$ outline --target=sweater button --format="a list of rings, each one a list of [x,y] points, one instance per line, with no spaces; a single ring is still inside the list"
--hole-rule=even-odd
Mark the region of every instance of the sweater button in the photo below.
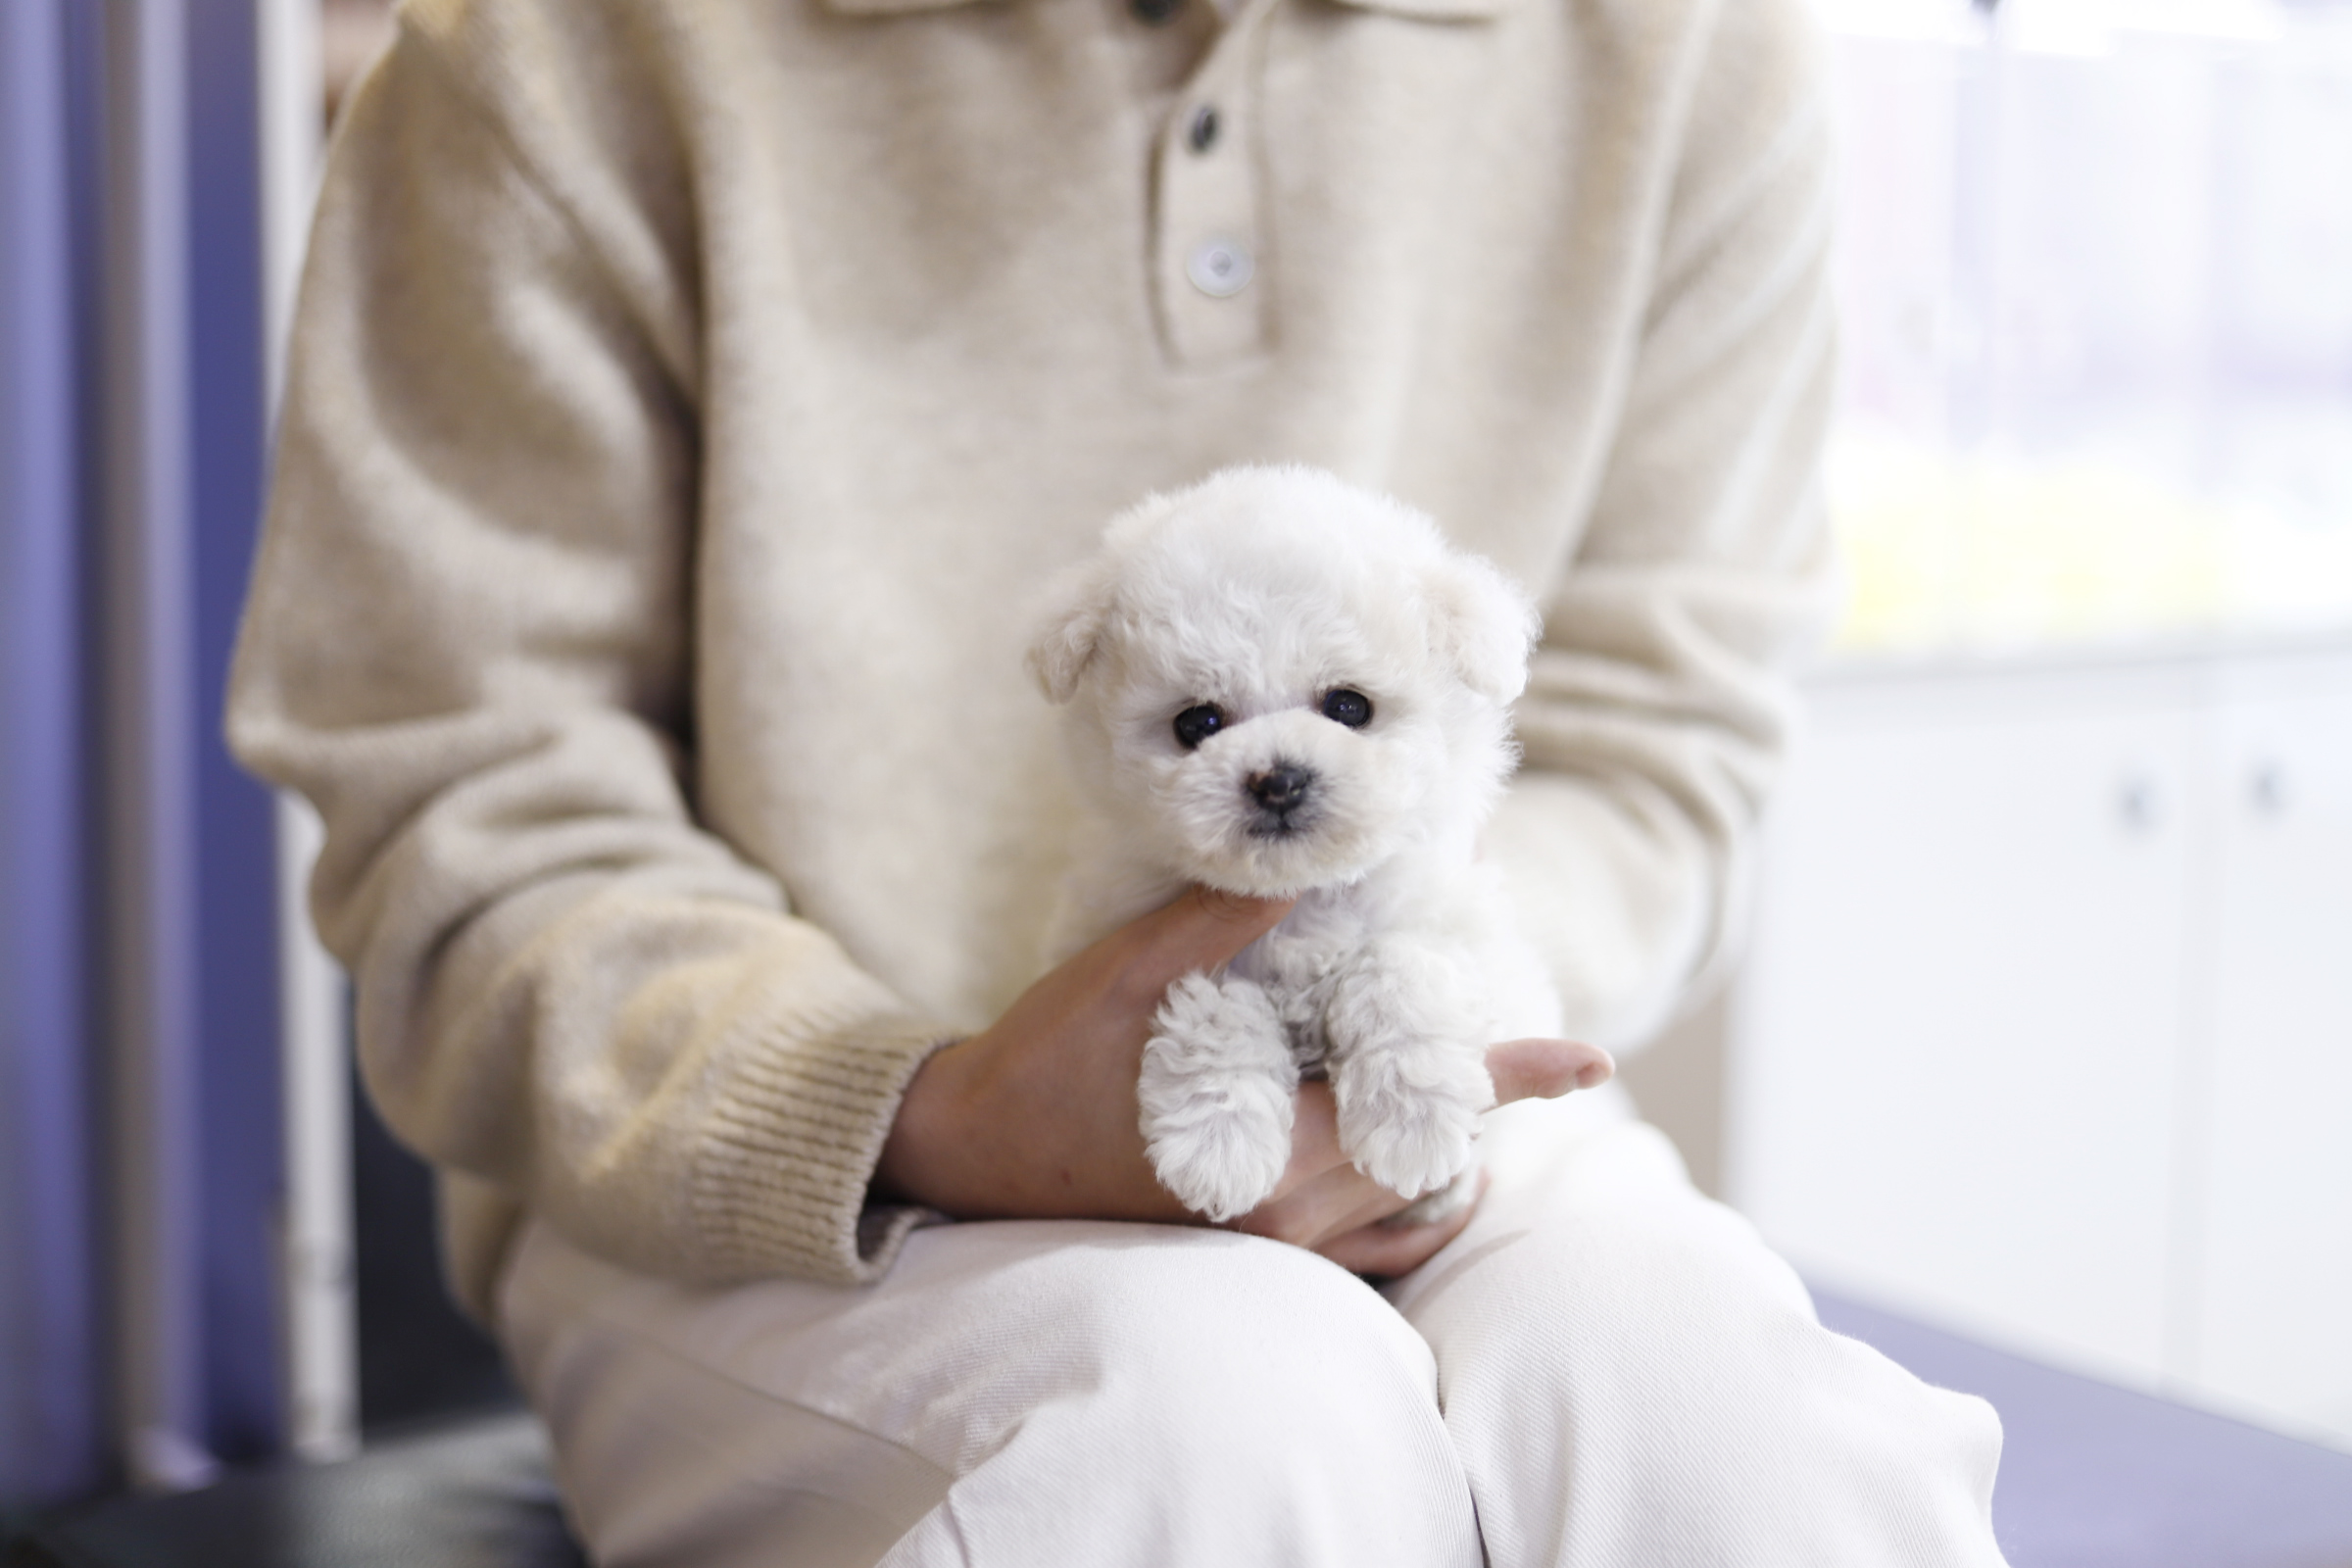
[[[1202,105],[1193,115],[1187,130],[1188,145],[1197,154],[1207,154],[1217,142],[1221,128],[1218,113],[1213,105]]]
[[[1185,0],[1128,0],[1130,13],[1140,22],[1152,26],[1164,25],[1175,18],[1182,9]]]
[[[1236,241],[1221,238],[1204,241],[1191,252],[1186,265],[1187,276],[1200,292],[1215,298],[1231,297],[1246,288],[1253,275],[1254,262],[1249,250]]]

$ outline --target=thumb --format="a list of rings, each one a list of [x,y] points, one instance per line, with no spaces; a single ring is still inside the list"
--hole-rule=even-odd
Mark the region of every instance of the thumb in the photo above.
[[[1614,1058],[1597,1047],[1562,1040],[1532,1038],[1502,1043],[1488,1050],[1486,1060],[1498,1104],[1529,1098],[1557,1098],[1577,1089],[1593,1089],[1608,1081],[1614,1072]]]
[[[1141,942],[1140,965],[1162,985],[1188,973],[1210,971],[1224,964],[1279,922],[1295,906],[1296,899],[1260,899],[1195,885],[1169,904],[1138,920],[1134,929]]]

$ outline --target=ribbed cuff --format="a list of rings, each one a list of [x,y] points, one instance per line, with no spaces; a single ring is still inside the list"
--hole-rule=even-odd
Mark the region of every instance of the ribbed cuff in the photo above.
[[[898,1108],[914,1071],[955,1034],[903,1013],[814,1032],[782,1026],[734,1059],[729,1091],[712,1115],[709,1141],[694,1164],[692,1202],[713,1271],[723,1277],[750,1278],[783,1274],[845,1284],[868,1283],[886,1272],[908,1232],[938,1215],[909,1205],[867,1208],[866,1194]]]

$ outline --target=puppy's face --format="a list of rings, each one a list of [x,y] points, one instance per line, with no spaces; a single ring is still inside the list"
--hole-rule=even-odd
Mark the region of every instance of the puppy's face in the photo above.
[[[1132,843],[1176,875],[1234,892],[1275,897],[1356,879],[1417,839],[1474,826],[1490,808],[1512,760],[1505,705],[1523,684],[1533,616],[1524,599],[1486,564],[1447,551],[1432,523],[1396,505],[1307,469],[1241,469],[1220,474],[1191,492],[1148,502],[1110,526],[1102,555],[1065,580],[1030,660],[1048,695],[1070,706],[1069,737],[1081,783]]]

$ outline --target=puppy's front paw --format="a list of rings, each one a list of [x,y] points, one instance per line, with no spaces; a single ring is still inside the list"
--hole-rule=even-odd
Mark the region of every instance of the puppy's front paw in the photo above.
[[[1336,1067],[1333,1074],[1340,1146],[1359,1169],[1380,1185],[1405,1198],[1417,1198],[1446,1186],[1469,1166],[1481,1111],[1493,1102],[1492,1084],[1474,1061],[1475,1074],[1435,1072],[1426,1057],[1440,1048],[1427,1048],[1420,1061],[1407,1062],[1403,1053],[1357,1053]]]
[[[1196,973],[1170,987],[1144,1054],[1138,1089],[1141,1127],[1155,1173],[1164,1187],[1189,1208],[1219,1222],[1246,1213],[1271,1196],[1289,1162],[1297,1073],[1279,1018],[1262,989],[1245,980],[1213,981]]]
[[[1353,972],[1336,989],[1326,1020],[1335,1046],[1332,1076],[1341,1148],[1366,1176],[1409,1200],[1444,1187],[1468,1166],[1481,1113],[1494,1104],[1494,1088],[1476,1041],[1486,1033],[1484,1005],[1465,969],[1441,955],[1410,944],[1394,943],[1367,950]]]

